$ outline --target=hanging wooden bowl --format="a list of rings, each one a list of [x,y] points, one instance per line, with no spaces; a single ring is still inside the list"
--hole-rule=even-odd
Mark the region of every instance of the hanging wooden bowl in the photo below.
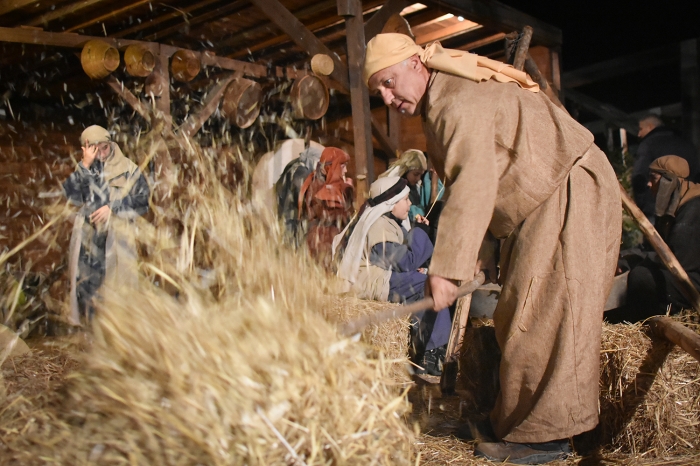
[[[246,128],[252,125],[260,113],[262,97],[262,89],[259,83],[243,78],[235,78],[227,87],[222,100],[222,112],[227,119],[241,128]]]
[[[106,77],[118,68],[120,61],[119,51],[107,43],[100,40],[91,40],[86,43],[83,48],[81,54],[81,64],[86,74],[93,79],[101,79]]]
[[[201,69],[201,63],[196,53],[188,50],[179,50],[172,55],[171,64],[171,72],[174,79],[181,82],[189,82],[197,76]]]
[[[327,111],[329,104],[329,95],[327,87],[319,77],[312,75],[307,75],[296,80],[292,85],[290,97],[293,109],[293,115],[295,118],[302,119],[316,120],[322,117]]]
[[[127,47],[124,54],[124,58],[128,74],[135,77],[146,77],[151,74],[155,67],[155,57],[152,52],[142,45],[134,44]]]

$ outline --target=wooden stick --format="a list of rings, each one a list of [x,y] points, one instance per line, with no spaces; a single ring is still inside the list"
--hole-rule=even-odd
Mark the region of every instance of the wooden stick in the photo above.
[[[455,313],[447,346],[440,383],[441,392],[445,395],[454,393],[455,389],[459,366],[458,363],[460,350],[463,343],[466,327],[468,321],[472,295],[468,295],[464,299],[458,306]]]
[[[528,56],[528,52],[533,33],[533,29],[529,26],[525,26],[523,29],[522,36],[519,41],[515,54],[513,66],[518,70],[522,70],[526,60]]]
[[[620,186],[622,202],[625,209],[635,220],[646,237],[649,241],[663,263],[672,274],[684,297],[689,301],[696,312],[700,313],[700,295],[690,280],[687,274],[673,253],[640,209],[628,195],[624,188]]]
[[[700,362],[700,335],[689,328],[665,316],[652,317],[647,321],[647,325],[651,328],[654,334],[664,337],[669,341],[675,344],[681,348],[694,358]]]
[[[432,297],[428,297],[416,302],[373,314],[367,315],[354,320],[343,325],[340,330],[341,334],[348,336],[353,335],[361,331],[370,324],[377,324],[397,318],[400,318],[433,308],[434,303]],[[475,276],[473,280],[462,285],[458,290],[457,297],[462,297],[472,293],[475,290],[484,282],[485,277],[482,271]]]

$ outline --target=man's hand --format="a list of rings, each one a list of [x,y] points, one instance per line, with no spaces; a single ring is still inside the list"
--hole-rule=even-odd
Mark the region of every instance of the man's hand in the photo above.
[[[90,222],[94,224],[98,225],[102,223],[106,223],[110,218],[111,214],[111,210],[109,206],[106,205],[93,212],[90,216]]]
[[[82,163],[85,168],[89,169],[94,161],[97,155],[98,149],[96,145],[89,145],[86,140],[84,147],[83,145],[82,149],[83,153]]]
[[[426,297],[430,296],[433,298],[434,302],[433,310],[437,312],[451,305],[457,298],[458,287],[456,281],[433,275],[429,275],[426,285],[425,292]]]

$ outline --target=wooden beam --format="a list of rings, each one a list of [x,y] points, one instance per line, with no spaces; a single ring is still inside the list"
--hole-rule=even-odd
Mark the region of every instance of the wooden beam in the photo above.
[[[184,8],[175,10],[167,14],[140,23],[111,35],[113,37],[120,38],[140,31],[152,27],[156,26],[161,23],[178,17],[217,2],[221,0],[205,0]]]
[[[677,45],[658,47],[652,49],[604,61],[561,74],[561,85],[567,89],[574,88],[617,77],[634,73],[638,71],[651,68],[670,64],[678,61],[680,57],[679,47]]]
[[[392,107],[386,105],[386,114],[388,133],[389,140],[394,151],[390,154],[390,158],[396,157],[396,150],[401,151],[400,145],[400,141],[402,117],[399,112]]]
[[[495,0],[437,0],[432,3],[456,15],[460,15],[485,26],[491,26],[503,32],[510,32],[514,30],[520,30],[527,25],[531,26],[534,30],[533,43],[544,45],[550,47],[560,46],[562,42],[562,35],[561,30],[538,19],[499,2]]]
[[[159,40],[181,31],[183,28],[206,22],[210,20],[224,17],[230,13],[234,13],[239,10],[244,6],[248,4],[247,0],[237,0],[239,1],[234,1],[224,6],[207,12],[198,16],[188,19],[184,18],[184,22],[164,29],[159,29],[154,33],[144,38],[144,40],[152,41]]]
[[[105,0],[83,0],[79,2],[72,3],[44,14],[35,19],[32,20],[24,24],[31,26],[37,26],[44,25],[52,21],[78,12],[84,9],[92,6]]]
[[[638,121],[626,113],[611,105],[600,102],[577,91],[571,90],[566,90],[565,95],[566,99],[571,100],[583,108],[595,114],[601,118],[621,128],[625,129],[635,135],[638,130]]]
[[[371,124],[372,134],[377,140],[382,148],[387,154],[388,158],[392,158],[396,156],[397,147],[385,132],[380,123],[372,116],[371,120]]]
[[[38,2],[38,0],[5,0],[0,3],[0,15],[2,15],[24,7]]]
[[[369,42],[373,37],[380,33],[385,24],[392,15],[400,13],[407,5],[407,0],[388,0],[365,24],[365,43]]]
[[[418,45],[425,45],[436,40],[445,40],[468,32],[477,30],[484,27],[471,21],[465,20],[444,28],[432,31],[422,35],[417,35],[415,40]]]
[[[225,91],[227,86],[234,80],[237,74],[232,74],[217,82],[208,93],[202,106],[197,113],[193,115],[182,125],[178,128],[177,133],[186,138],[193,136],[209,118],[214,112],[218,106]]]
[[[654,334],[662,337],[678,346],[695,359],[700,362],[700,336],[696,332],[680,323],[666,316],[657,316],[648,320],[647,324]]]
[[[356,174],[359,181],[364,181],[364,187],[359,182],[356,194],[356,205],[361,205],[366,199],[367,194],[366,189],[372,182],[374,178],[374,164],[372,134],[372,118],[369,97],[369,91],[362,78],[365,50],[363,15],[362,4],[361,0],[338,0],[338,11],[340,15],[345,15],[348,58],[348,66],[351,100],[354,141]],[[381,128],[378,133],[382,133]]]
[[[348,70],[337,55],[333,53],[318,39],[293,15],[277,0],[252,0],[250,1],[263,12],[279,27],[298,45],[311,56],[320,53],[328,55],[332,58],[335,64],[335,68],[331,76],[345,88],[349,88],[348,74]]]
[[[76,31],[95,24],[124,13],[130,10],[151,2],[153,0],[138,0],[136,2],[118,9],[109,11],[108,13],[102,15],[84,22],[75,26],[73,26],[65,30],[64,32],[71,32]]]
[[[221,41],[217,41],[217,46],[222,47],[236,47],[247,41],[252,37],[269,31],[273,28],[278,29],[270,22],[266,22],[240,32],[227,39]],[[293,15],[300,20],[306,17],[318,14],[335,7],[336,5],[336,0],[326,0],[304,8],[293,11]],[[250,48],[250,44],[245,48]]]
[[[113,76],[111,76],[107,79],[107,83],[111,89],[125,101],[140,115],[150,124],[151,120],[152,110],[140,101],[129,89],[125,87],[123,83]]]

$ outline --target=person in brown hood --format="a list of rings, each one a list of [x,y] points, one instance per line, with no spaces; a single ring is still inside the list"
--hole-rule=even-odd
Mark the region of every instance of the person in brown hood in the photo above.
[[[522,464],[540,464],[558,459],[570,452],[568,438],[594,428],[598,423],[600,345],[604,304],[612,284],[621,236],[621,203],[617,178],[605,155],[595,146],[592,134],[552,102],[525,73],[503,63],[459,50],[444,49],[438,42],[423,48],[403,34],[378,34],[367,45],[364,73],[365,83],[390,106],[403,113],[421,116],[432,162],[448,187],[427,280],[437,311],[454,302],[458,283],[471,280],[478,269],[495,270],[485,254],[479,254],[485,235],[504,240],[500,257],[500,279],[504,286],[494,315],[495,335],[502,353],[499,396],[490,418],[496,440],[477,444],[474,454],[495,461]]]
[[[687,180],[690,173],[689,166],[686,160],[674,155],[668,155],[657,159],[650,164],[648,186],[655,200],[656,227],[660,234],[687,273],[696,289],[700,289],[700,185]],[[662,264],[654,252],[643,253],[641,262],[630,270],[628,282],[627,305],[620,315],[616,315],[613,320],[639,321],[654,315],[679,312],[683,308],[691,308],[689,304],[674,281],[672,275]]]

